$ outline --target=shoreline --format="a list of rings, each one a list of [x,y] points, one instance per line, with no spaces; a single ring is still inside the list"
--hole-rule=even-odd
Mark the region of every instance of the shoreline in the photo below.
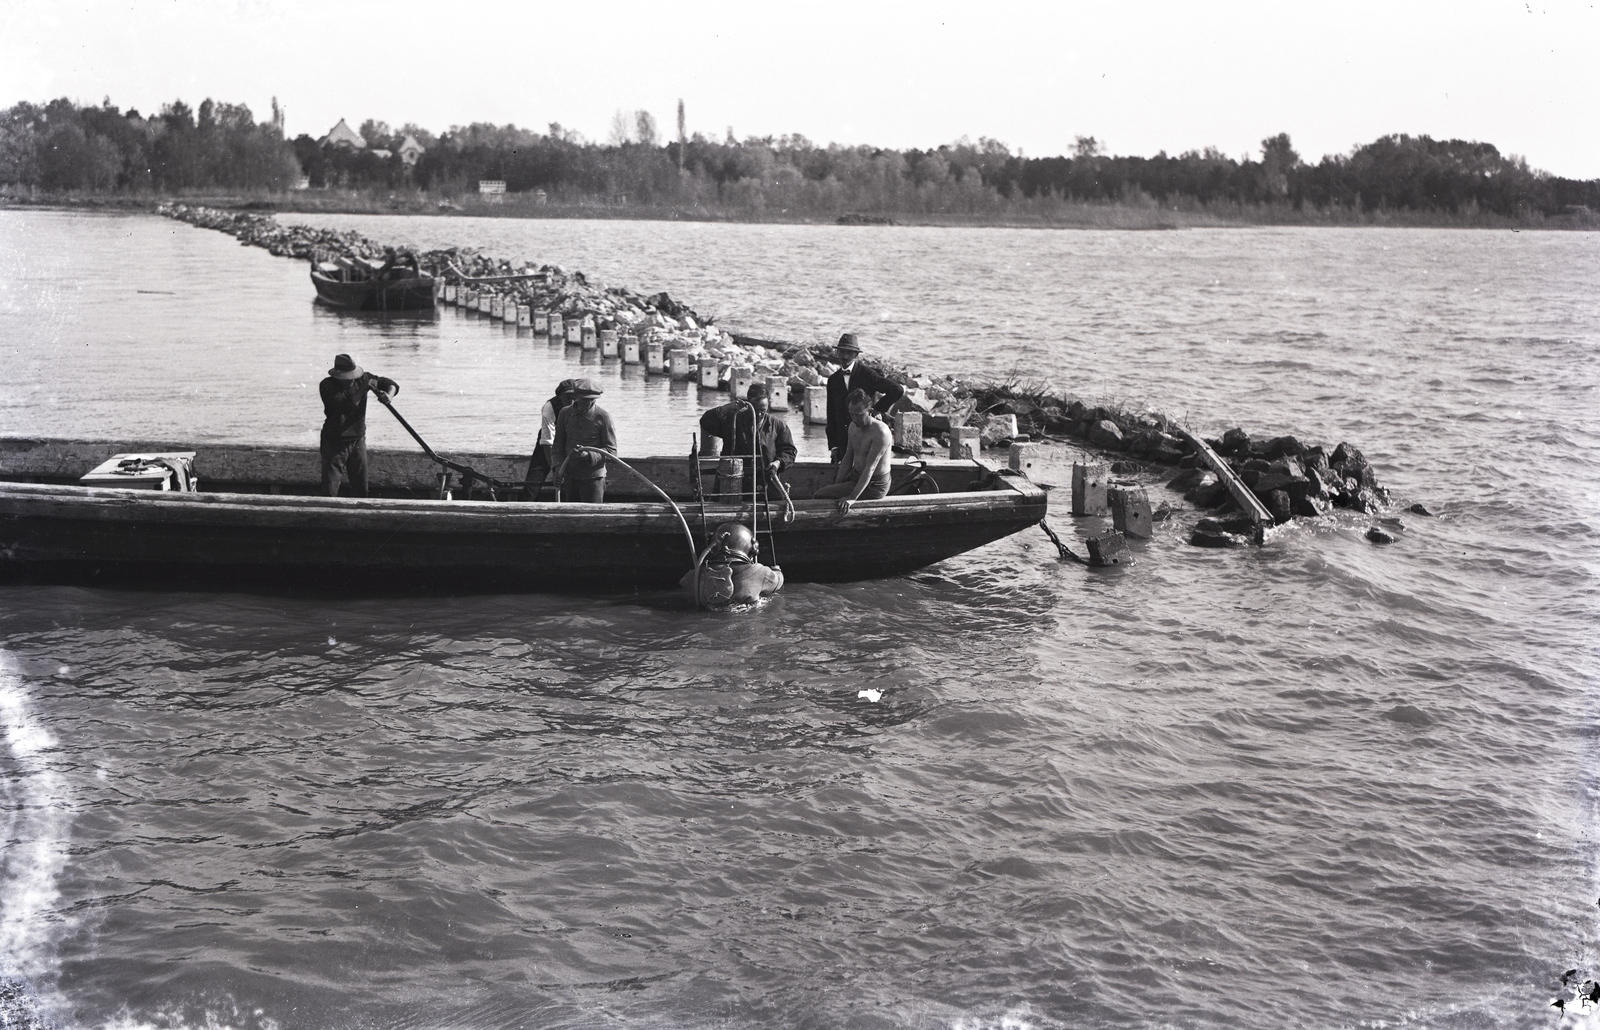
[[[707,223],[840,226],[867,229],[889,227],[1144,231],[1247,228],[1396,228],[1575,232],[1600,231],[1600,214],[1512,219],[1494,215],[1396,209],[1317,211],[1271,208],[1165,207],[1117,203],[1066,202],[1049,211],[1019,211],[1008,215],[894,211],[792,212],[594,202],[536,202],[524,193],[494,203],[473,195],[443,198],[420,194],[383,196],[356,191],[160,194],[76,193],[39,196],[0,191],[0,211],[10,207],[73,210],[133,210],[159,213],[161,207],[176,204],[245,213],[377,215],[582,220],[673,221]]]

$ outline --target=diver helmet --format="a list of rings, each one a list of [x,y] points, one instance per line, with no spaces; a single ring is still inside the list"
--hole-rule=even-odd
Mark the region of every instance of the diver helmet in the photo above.
[[[727,522],[718,527],[713,536],[711,555],[713,559],[721,558],[729,561],[756,562],[757,546],[755,538],[749,527],[737,522]]]

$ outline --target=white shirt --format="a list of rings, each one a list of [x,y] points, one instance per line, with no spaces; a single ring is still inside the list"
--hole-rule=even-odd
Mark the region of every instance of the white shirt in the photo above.
[[[552,402],[546,400],[541,411],[541,422],[536,445],[548,445],[553,443],[557,413]]]

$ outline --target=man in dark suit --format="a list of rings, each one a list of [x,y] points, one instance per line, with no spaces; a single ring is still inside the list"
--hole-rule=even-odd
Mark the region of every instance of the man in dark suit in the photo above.
[[[827,380],[827,421],[826,432],[832,463],[839,463],[848,444],[851,419],[846,400],[853,389],[861,389],[873,400],[872,411],[874,415],[885,415],[904,394],[904,388],[859,362],[860,349],[853,333],[844,333],[834,348],[839,368]]]

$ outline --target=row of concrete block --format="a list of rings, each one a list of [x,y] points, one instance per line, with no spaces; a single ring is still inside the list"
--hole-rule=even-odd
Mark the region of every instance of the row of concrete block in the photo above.
[[[767,384],[772,410],[787,411],[791,384],[785,376],[763,375],[751,366],[731,365],[713,355],[697,355],[686,349],[666,349],[660,341],[644,341],[632,334],[613,329],[597,329],[592,318],[568,319],[558,313],[536,310],[497,292],[443,283],[441,297],[443,302],[530,330],[533,335],[600,352],[601,357],[621,359],[626,364],[644,364],[648,372],[696,382],[703,388],[720,389],[725,385],[732,396],[743,397],[752,383],[759,381]],[[893,413],[892,422],[895,448],[904,452],[922,453],[924,435],[923,412],[910,410]],[[949,458],[959,460],[978,458],[981,447],[980,428],[959,426],[949,429]],[[807,423],[825,425],[827,421],[827,392],[825,386],[803,386],[802,414]],[[1014,433],[1014,415],[1008,459],[1011,469],[1025,472],[1032,468],[1032,443]]]
[[[443,302],[530,330],[534,336],[600,353],[600,357],[619,359],[625,364],[643,364],[649,373],[668,375],[675,379],[696,381],[702,388],[720,389],[725,386],[734,396],[745,396],[750,385],[759,381],[768,387],[772,410],[788,410],[789,382],[785,376],[767,375],[750,366],[731,366],[712,355],[697,355],[687,348],[668,348],[663,342],[650,340],[625,330],[597,328],[592,317],[568,318],[559,313],[537,310],[491,291],[478,291],[462,285],[444,284],[441,295]]]
[[[1153,511],[1145,489],[1139,486],[1110,480],[1110,467],[1104,463],[1074,463],[1072,478],[1072,513],[1076,516],[1111,516],[1114,529],[1130,537],[1149,539],[1153,534]]]

